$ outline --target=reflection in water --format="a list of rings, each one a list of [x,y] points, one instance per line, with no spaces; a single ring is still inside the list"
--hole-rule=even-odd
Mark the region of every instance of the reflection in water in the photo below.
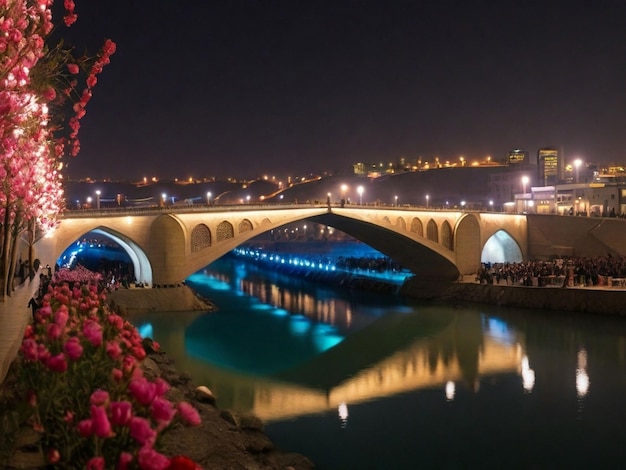
[[[471,314],[463,309],[445,311],[433,307],[411,308],[392,298],[342,295],[292,278],[285,279],[276,274],[268,279],[262,278],[256,270],[238,262],[230,269],[218,271],[212,268],[191,276],[187,283],[202,295],[215,301],[220,311],[195,316],[184,328],[171,321],[165,329],[158,328],[156,316],[149,314],[156,338],[166,351],[178,351],[176,361],[194,376],[196,383],[209,386],[218,396],[220,406],[252,412],[267,422],[337,410],[343,423],[347,423],[348,406],[421,389],[438,388],[445,390],[446,401],[454,400],[457,384],[464,384],[477,393],[481,377],[506,373],[519,374],[524,390],[531,390],[534,382],[521,337],[503,321],[494,317]]]

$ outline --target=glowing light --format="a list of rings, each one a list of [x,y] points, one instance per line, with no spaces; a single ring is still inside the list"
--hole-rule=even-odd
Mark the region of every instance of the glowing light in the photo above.
[[[535,382],[535,374],[534,370],[529,367],[529,363],[528,356],[524,355],[521,362],[521,373],[524,391],[529,393],[533,390]]]
[[[445,386],[445,390],[446,398],[447,401],[453,401],[455,396],[455,386],[454,382],[450,381],[448,381]]]
[[[344,402],[343,402],[339,404],[338,409],[338,415],[341,422],[341,425],[344,429],[347,425],[348,417],[349,417],[348,408],[346,403]]]
[[[590,380],[587,371],[587,354],[585,349],[581,349],[578,353],[577,359],[576,380],[576,388],[578,397],[581,398],[588,394],[590,384]]]

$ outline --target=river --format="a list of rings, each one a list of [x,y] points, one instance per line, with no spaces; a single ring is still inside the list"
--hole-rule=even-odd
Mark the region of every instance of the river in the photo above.
[[[137,315],[132,319],[142,334],[153,337],[175,360],[179,370],[189,372],[196,384],[206,385],[217,395],[219,408],[254,413],[265,422],[265,432],[279,448],[308,456],[321,469],[505,468],[615,468],[626,459],[626,408],[620,402],[626,394],[626,319],[544,311],[504,309],[490,306],[420,303],[398,297],[311,283],[229,256],[190,277],[186,283],[218,306],[218,312],[160,313]]]

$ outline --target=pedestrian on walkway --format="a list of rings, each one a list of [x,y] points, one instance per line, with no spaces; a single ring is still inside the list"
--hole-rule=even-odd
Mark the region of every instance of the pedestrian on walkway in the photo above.
[[[32,319],[34,323],[36,311],[39,309],[40,305],[37,300],[33,297],[32,296],[28,304],[28,307],[32,309]]]

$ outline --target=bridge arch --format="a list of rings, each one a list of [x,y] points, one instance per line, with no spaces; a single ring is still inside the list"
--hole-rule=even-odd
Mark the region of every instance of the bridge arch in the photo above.
[[[436,222],[432,219],[430,219],[427,224],[427,238],[432,241],[436,243],[440,242],[439,241],[438,228]]]
[[[211,246],[212,238],[211,232],[206,224],[199,224],[193,228],[191,236],[191,252],[194,253],[202,250]]]
[[[416,217],[415,217],[411,219],[410,231],[421,237],[425,236],[424,235],[424,232],[423,225],[420,219]]]
[[[112,229],[101,226],[84,233],[75,239],[77,240],[91,233],[109,238],[118,244],[129,257],[133,266],[133,270],[136,281],[148,286],[152,285],[153,278],[152,267],[145,251],[135,242],[126,236]]]
[[[458,222],[455,230],[454,243],[456,256],[457,266],[460,272],[465,274],[469,273],[476,272],[480,266],[481,232],[480,225],[477,217],[472,214],[465,214]]]
[[[497,263],[512,262],[522,262],[523,258],[522,251],[518,244],[515,240],[506,230],[500,229],[493,234],[486,242],[483,247],[481,254],[481,262]]]
[[[235,234],[233,225],[227,221],[222,221],[217,227],[216,233],[218,242],[234,238],[234,234]]]
[[[441,225],[441,245],[450,250],[453,250],[453,234],[452,229],[449,222],[446,219]]]

